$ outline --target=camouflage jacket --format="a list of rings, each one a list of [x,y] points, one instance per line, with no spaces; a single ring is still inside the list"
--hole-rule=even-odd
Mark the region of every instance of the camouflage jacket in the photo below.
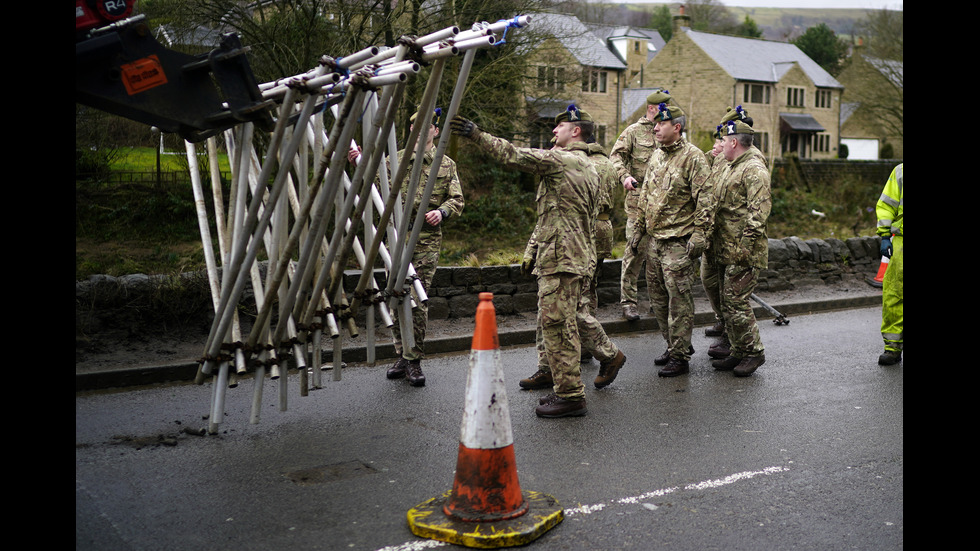
[[[441,210],[443,214],[443,222],[452,217],[461,215],[464,205],[464,199],[455,161],[444,155],[441,162],[436,180],[425,212],[432,210]],[[434,147],[427,150],[423,158],[423,165],[413,204],[412,219],[413,221],[419,209],[425,186],[428,180],[435,151]],[[420,232],[420,240],[442,236],[442,224],[433,226],[425,222]],[[401,190],[403,194],[408,192],[409,184],[409,178],[404,179]],[[405,149],[398,152],[398,158],[404,162],[405,156]],[[415,156],[414,151],[407,162],[414,163]]]
[[[559,148],[548,150],[516,147],[507,141],[481,131],[473,138],[476,144],[498,161],[511,168],[538,175],[540,179],[536,196],[537,208],[537,223],[531,240],[534,246],[535,265],[533,273],[539,276],[563,272],[590,277],[595,270],[596,261],[593,238],[599,199],[599,178],[596,170],[584,151],[569,151]]]
[[[712,248],[718,262],[722,264],[766,268],[768,264],[767,222],[771,208],[770,175],[762,155],[754,147],[729,163],[723,175],[724,181],[723,189],[714,214],[711,240]]]
[[[711,167],[709,177],[707,183],[707,187],[711,190],[712,208],[713,210],[724,193],[725,180],[724,175],[729,165],[723,154],[712,156],[710,152],[705,154]],[[750,152],[761,160],[765,166],[768,166],[768,161],[759,149],[753,145],[750,148]]]
[[[654,130],[655,123],[642,116],[638,121],[627,127],[617,139],[611,150],[609,157],[617,173],[619,184],[622,185],[624,179],[628,176],[633,176],[638,182],[637,187],[642,184],[648,163],[653,153],[659,146],[654,135]],[[639,189],[626,192],[626,209],[636,208],[640,195]]]
[[[616,169],[602,147],[597,143],[574,142],[565,148],[570,151],[582,150],[586,153],[598,172],[600,184],[598,209],[599,215],[610,215],[613,207],[613,198],[620,184],[617,175]]]
[[[702,151],[681,137],[677,142],[657,148],[649,161],[641,193],[641,211],[637,219],[637,227],[655,239],[665,239],[686,237],[699,230],[706,238],[710,229],[712,200],[710,190],[706,184],[710,171],[707,159]]]

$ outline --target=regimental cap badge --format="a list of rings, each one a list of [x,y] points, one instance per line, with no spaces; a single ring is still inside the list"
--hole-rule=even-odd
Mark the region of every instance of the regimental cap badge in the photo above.
[[[584,121],[593,122],[592,118],[588,113],[577,108],[576,104],[570,104],[565,111],[556,116],[555,120],[555,124],[558,124],[562,122],[580,122]]]
[[[733,109],[729,107],[726,113],[721,122],[724,124],[730,121],[738,120],[748,122],[747,119],[749,119],[748,113],[740,105]]]
[[[728,121],[725,124],[725,134],[729,136],[740,134],[754,134],[753,128],[740,120]]]
[[[665,121],[672,120],[684,115],[683,111],[679,107],[663,103],[658,104],[658,112],[654,119],[656,121]]]

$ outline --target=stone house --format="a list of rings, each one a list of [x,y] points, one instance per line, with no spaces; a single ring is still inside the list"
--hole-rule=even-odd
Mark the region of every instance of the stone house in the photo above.
[[[542,13],[533,15],[533,30],[543,34],[543,41],[528,53],[532,84],[525,100],[530,122],[528,145],[532,147],[548,147],[552,134],[554,117],[573,103],[593,116],[596,123],[596,141],[608,149],[628,122],[623,120],[622,105],[625,91],[633,86],[642,86],[647,79],[646,66],[665,44],[656,30],[631,27],[585,24],[573,15]]]
[[[846,87],[847,92],[843,95],[841,113],[841,142],[848,147],[848,160],[876,160],[882,158],[903,158],[904,150],[902,106],[904,102],[903,89],[903,61],[881,59],[865,55],[860,49],[856,49],[847,68],[840,74],[839,79]]]
[[[793,152],[808,160],[837,158],[840,133],[839,124],[843,86],[834,78],[793,44],[695,31],[689,28],[689,18],[682,15],[675,18],[673,36],[660,53],[647,64],[646,74],[654,77],[653,85],[666,88],[688,115],[688,138],[704,148],[710,143],[710,136],[729,107],[742,106],[754,118],[757,146],[771,158]],[[640,104],[630,120],[638,118],[645,106]]]

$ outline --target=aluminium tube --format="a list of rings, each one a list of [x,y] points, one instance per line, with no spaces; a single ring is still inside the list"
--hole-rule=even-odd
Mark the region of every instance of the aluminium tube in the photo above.
[[[455,87],[448,111],[446,115],[446,120],[452,120],[458,109],[473,62],[476,50],[472,49],[467,51],[461,64]],[[432,165],[435,169],[431,170],[419,205],[428,205],[438,172],[439,167],[451,136],[451,132],[446,132],[440,135],[439,143],[433,156]],[[417,243],[424,220],[425,213],[424,208],[420,208],[416,215],[414,226],[408,243],[405,247],[405,252],[413,251]],[[398,281],[404,279],[406,272],[404,266],[398,276]]]
[[[220,337],[227,332],[231,317],[227,313],[233,300],[237,303],[244,285],[244,280],[241,276],[241,267],[254,261],[257,251],[254,247],[248,249],[246,240],[242,240],[233,247],[231,262],[224,267],[227,282],[234,273],[235,285],[223,285],[221,300],[216,311],[215,319],[205,346],[205,365],[207,360],[218,356],[221,346]],[[293,93],[291,89],[287,94],[288,102],[284,102],[282,111],[273,134],[266,162],[263,166],[261,181],[266,181],[271,171],[276,150],[284,132]],[[254,198],[249,207],[245,227],[253,228],[257,225],[263,228],[269,223],[267,219],[257,219],[261,198]],[[283,184],[279,182],[273,189],[272,199],[277,199]]]
[[[304,233],[303,220],[295,223],[282,258],[278,264],[272,277],[276,283],[284,279],[288,260],[300,240],[300,234]],[[322,236],[315,227],[311,227],[310,231],[314,238],[308,239],[304,242],[305,251],[300,254],[300,259],[305,262],[310,257],[309,247]],[[256,325],[266,322],[271,312],[271,299],[268,295],[257,315]],[[335,192],[336,188],[330,178],[336,178],[331,175],[327,180],[327,188],[321,189],[315,195],[313,202],[322,201],[322,194]],[[355,104],[359,104],[360,94],[355,92],[345,97],[345,104],[349,108]],[[298,124],[295,133],[305,132],[305,126],[310,117],[306,116]],[[295,279],[289,294],[292,301],[298,291],[298,284]],[[277,177],[276,182],[277,187],[289,171],[281,171]],[[254,329],[248,340],[248,344],[253,345],[257,336]],[[340,132],[345,125],[338,121],[332,131]],[[321,174],[317,174],[314,186],[319,188],[322,182],[320,178]],[[337,155],[332,147],[324,151],[324,155]],[[311,96],[304,107],[313,106],[315,97]],[[313,220],[314,226],[322,216],[317,212]],[[297,149],[293,149],[285,158],[292,158]],[[273,341],[277,343],[280,336],[273,336]],[[311,202],[303,205],[313,207]],[[298,281],[305,281],[302,276]],[[300,141],[294,138],[294,142]],[[309,209],[303,209],[308,213]]]
[[[319,244],[327,228],[323,217],[329,209],[330,200],[339,192],[339,175],[343,170],[343,165],[346,161],[347,150],[342,151],[334,144],[341,143],[349,143],[355,125],[348,114],[359,111],[363,94],[359,93],[359,88],[355,87],[345,102],[345,115],[335,121],[334,130],[340,130],[340,137],[324,152],[331,155],[330,170],[326,171],[325,185],[321,187],[316,195],[314,207],[311,214],[308,238],[303,241],[299,256],[297,271],[298,276],[293,281],[286,296],[280,300],[280,308],[284,313],[294,309],[300,289],[305,291],[312,276],[315,263],[310,260],[319,252]],[[281,318],[273,334],[273,341],[278,342],[281,338],[285,328]],[[289,242],[295,246],[298,240],[298,234],[304,230],[300,225],[294,225]],[[284,264],[280,263],[277,276],[281,273]],[[319,291],[315,290],[309,296],[316,296]],[[292,255],[293,248],[289,247]]]

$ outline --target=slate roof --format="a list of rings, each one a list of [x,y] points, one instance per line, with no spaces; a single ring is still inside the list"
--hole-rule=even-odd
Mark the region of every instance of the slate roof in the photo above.
[[[615,54],[610,50],[605,41],[591,31],[575,16],[563,14],[545,13],[537,13],[532,16],[532,24],[535,29],[553,36],[572,54],[581,65],[588,66],[621,70],[626,68],[625,63]]]
[[[589,29],[600,38],[608,42],[621,38],[626,39],[639,39],[644,40],[653,45],[653,49],[647,49],[647,63],[665,46],[666,42],[657,30],[651,29],[628,26],[617,26],[597,24],[586,24]],[[609,46],[615,54],[616,50],[610,43]]]
[[[627,125],[637,121],[627,119],[640,109],[646,107],[646,99],[653,91],[662,89],[662,87],[645,87],[641,88],[629,88],[623,89],[620,107],[620,117]]]
[[[796,62],[817,87],[836,88],[844,88],[837,80],[793,44],[748,38],[728,36],[697,31],[686,29],[687,36],[732,77],[739,80],[777,83],[792,66],[792,62]]]

